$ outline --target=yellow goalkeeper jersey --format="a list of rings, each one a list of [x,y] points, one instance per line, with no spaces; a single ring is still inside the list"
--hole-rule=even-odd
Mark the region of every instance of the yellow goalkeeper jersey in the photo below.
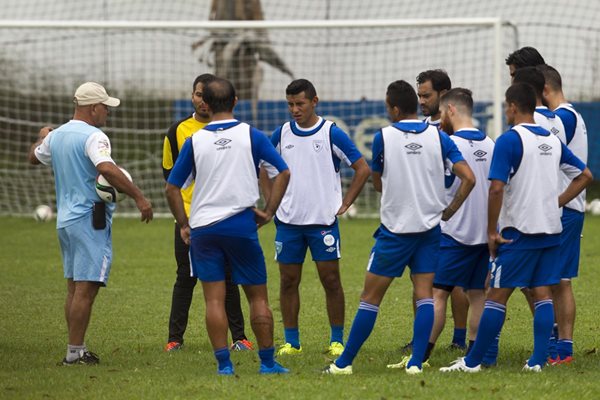
[[[205,127],[207,123],[197,121],[192,114],[187,118],[176,122],[170,127],[164,140],[163,149],[163,159],[162,163],[163,173],[166,181],[170,173],[185,141],[194,133]],[[188,217],[190,214],[191,202],[194,185],[193,184],[188,187],[181,190],[185,211]]]

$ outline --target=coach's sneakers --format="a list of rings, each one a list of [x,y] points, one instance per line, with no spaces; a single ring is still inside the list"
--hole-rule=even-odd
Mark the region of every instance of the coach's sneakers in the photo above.
[[[230,351],[252,351],[253,349],[253,344],[249,341],[246,339],[242,339],[234,342],[230,347]]]
[[[302,347],[297,348],[293,347],[290,343],[286,343],[278,348],[277,353],[278,356],[285,355],[297,355],[302,353]]]
[[[404,356],[399,363],[393,364],[389,364],[388,363],[387,368],[395,369],[402,368],[406,368],[412,356],[413,355],[407,355],[409,356]],[[422,367],[430,367],[430,365],[427,360],[422,363]]]
[[[176,351],[181,349],[183,345],[182,343],[175,341],[170,341],[172,342],[168,342],[165,347],[164,350],[166,352]]]
[[[323,375],[324,374],[339,375],[351,375],[353,371],[352,370],[352,365],[349,365],[343,368],[338,367],[334,362],[329,365],[322,370]]]
[[[228,365],[220,369],[218,367],[217,373],[220,375],[234,375],[234,371],[233,366]]]
[[[526,363],[522,370],[528,372],[535,372],[537,373],[542,372],[542,367],[539,365],[529,366],[528,363]]]
[[[288,369],[284,367],[280,364],[275,361],[273,366],[272,367],[268,367],[265,365],[261,363],[259,373],[262,374],[285,374],[289,373],[289,369]]]
[[[336,358],[342,354],[344,350],[344,346],[342,343],[338,342],[332,342],[329,347],[326,353],[327,354],[331,356]]]
[[[458,371],[471,373],[475,373],[481,371],[481,364],[474,367],[468,367],[465,363],[465,358],[461,357],[451,363],[451,365],[447,367],[443,367],[438,370],[441,372],[451,372]]]
[[[66,366],[79,365],[96,365],[100,362],[99,358],[96,354],[89,351],[81,351],[79,356],[76,360],[68,361],[65,357],[61,364]]]

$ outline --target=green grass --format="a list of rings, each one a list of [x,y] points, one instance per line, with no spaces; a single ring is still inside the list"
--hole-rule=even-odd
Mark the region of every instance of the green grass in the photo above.
[[[58,242],[53,224],[40,224],[25,218],[0,218],[1,246],[0,261],[0,398],[56,399],[61,398],[177,399],[181,398],[240,399],[258,398],[313,399],[327,398],[428,399],[476,398],[511,399],[519,398],[588,399],[600,397],[600,369],[597,351],[600,305],[596,296],[600,282],[597,268],[600,258],[600,217],[587,217],[585,226],[580,277],[574,283],[578,305],[575,345],[576,362],[573,366],[546,369],[540,374],[525,374],[520,371],[532,347],[532,320],[524,300],[517,292],[510,301],[507,321],[503,331],[498,367],[475,375],[459,374],[444,375],[436,371],[459,355],[444,348],[450,342],[451,326],[445,330],[431,359],[432,367],[419,377],[408,376],[401,370],[387,370],[386,364],[399,361],[398,348],[409,340],[412,332],[411,290],[407,276],[395,281],[383,302],[375,329],[356,359],[353,376],[321,376],[318,371],[330,361],[322,352],[327,345],[329,332],[322,289],[312,262],[306,263],[301,290],[300,330],[304,351],[303,356],[278,359],[293,372],[288,376],[259,376],[257,352],[232,354],[236,377],[217,377],[215,363],[204,327],[201,288],[197,287],[184,349],[174,354],[164,353],[171,294],[175,273],[172,244],[172,220],[158,220],[144,226],[135,220],[117,219],[113,226],[115,259],[108,287],[100,290],[86,340],[91,350],[100,354],[102,364],[95,367],[60,367],[55,364],[65,356],[66,332],[62,311],[66,284],[63,278]],[[379,222],[373,220],[352,220],[341,223],[343,245],[342,274],[347,303],[346,336],[358,304],[367,260],[373,241],[371,235]],[[274,313],[276,343],[282,343],[282,326],[278,303],[278,271],[273,260],[273,225],[260,231],[269,270],[269,292]]]

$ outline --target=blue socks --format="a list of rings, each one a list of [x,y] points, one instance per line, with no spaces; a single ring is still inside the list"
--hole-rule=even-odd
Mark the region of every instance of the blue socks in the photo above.
[[[290,343],[294,348],[299,349],[300,347],[299,332],[298,327],[294,327],[296,328],[284,328],[285,341],[286,343]]]
[[[474,367],[481,364],[485,353],[494,340],[499,334],[503,325],[506,313],[506,306],[490,300],[486,300],[484,310],[482,315],[476,340],[470,352],[465,358],[465,364],[469,367]]]
[[[337,342],[343,344],[344,342],[343,343],[344,326],[333,326],[332,324],[331,328],[331,332],[330,343]]]
[[[494,339],[488,348],[482,360],[482,364],[485,366],[495,366],[497,362],[498,352],[499,354],[499,346],[500,332]]]
[[[271,348],[260,349],[258,352],[259,357],[261,361],[261,364],[267,367],[267,368],[271,368],[273,367],[275,362],[274,359],[274,351],[275,351],[274,347],[269,347]]]
[[[434,307],[432,298],[428,298],[424,299],[416,300],[416,310],[413,328],[413,349],[412,356],[407,365],[407,368],[414,366],[421,368],[424,357],[427,350],[434,319]]]
[[[218,365],[218,370],[222,370],[227,367],[233,368],[233,366],[230,359],[230,352],[228,347],[223,347],[225,348],[219,349],[214,351],[215,358],[217,359]]]
[[[557,343],[558,356],[559,356],[561,360],[563,360],[568,357],[572,357],[573,353],[573,341],[569,339],[559,339]]]
[[[535,308],[534,315],[534,347],[532,356],[528,359],[528,365],[531,366],[540,365],[542,368],[546,363],[549,339],[552,332],[554,321],[554,317],[553,302],[551,298],[546,300],[542,300],[534,303]]]
[[[454,332],[453,336],[452,343],[461,347],[466,347],[466,334],[467,330],[465,327],[464,329],[458,328],[454,328]]]
[[[343,353],[335,362],[336,366],[340,368],[344,368],[349,365],[351,365],[362,345],[369,336],[373,329],[377,316],[379,310],[378,306],[361,301],[358,310],[354,319],[348,339]]]

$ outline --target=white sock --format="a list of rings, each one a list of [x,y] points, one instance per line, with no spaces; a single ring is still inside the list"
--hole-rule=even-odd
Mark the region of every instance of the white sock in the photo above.
[[[67,362],[71,362],[77,360],[85,350],[86,348],[85,344],[83,345],[68,345],[67,348],[66,360]]]

